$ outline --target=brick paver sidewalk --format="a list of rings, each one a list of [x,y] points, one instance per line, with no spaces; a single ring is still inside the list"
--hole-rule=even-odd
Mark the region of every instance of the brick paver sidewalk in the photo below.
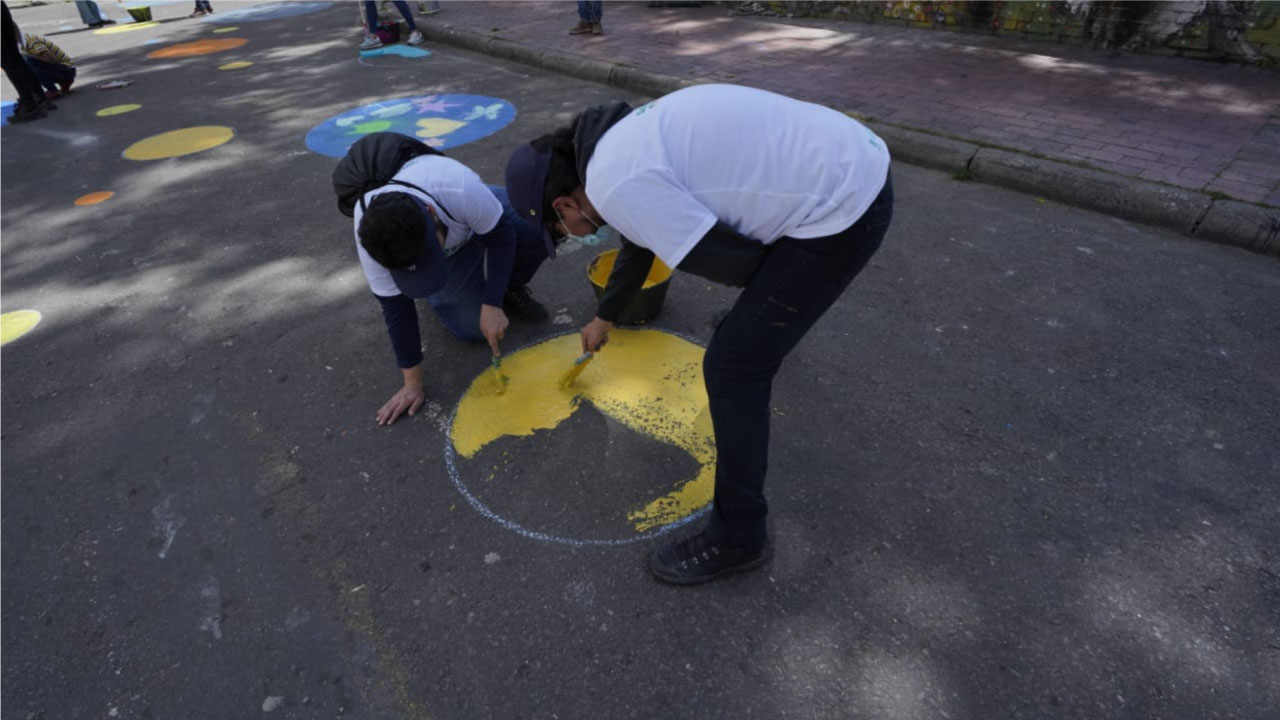
[[[1121,173],[1280,206],[1280,71],[1178,58],[1111,53],[1051,43],[848,22],[733,15],[726,5],[656,9],[642,2],[605,2],[603,36],[570,36],[566,32],[577,20],[574,2],[449,2],[434,21],[531,45],[562,50],[680,77],[747,84],[866,115],[881,121],[1076,161]]]

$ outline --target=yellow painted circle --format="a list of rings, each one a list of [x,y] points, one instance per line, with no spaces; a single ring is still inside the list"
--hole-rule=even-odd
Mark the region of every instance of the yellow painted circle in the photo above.
[[[135,143],[124,151],[124,157],[133,160],[151,160],[182,156],[207,150],[225,143],[232,139],[234,132],[231,128],[222,126],[199,126],[172,131],[149,137]]]
[[[98,204],[112,197],[115,193],[111,191],[98,191],[83,195],[75,200],[74,203],[77,206],[85,206]]]
[[[635,330],[615,329],[610,333],[610,344],[593,358],[570,388],[562,388],[559,381],[580,351],[580,337],[577,333],[556,337],[502,357],[501,371],[508,379],[503,393],[497,394],[490,371],[482,373],[470,385],[458,405],[450,431],[451,448],[460,458],[448,467],[458,486],[474,507],[477,503],[460,477],[463,472],[488,476],[493,484],[502,467],[482,471],[477,456],[487,445],[506,437],[525,437],[557,428],[586,402],[624,427],[686,452],[699,466],[693,477],[661,479],[659,491],[671,491],[637,507],[606,508],[599,512],[620,514],[636,533],[646,533],[689,517],[712,501],[716,454],[701,366],[704,349],[678,336],[651,329]],[[554,537],[542,532],[527,532],[515,521],[499,518],[487,509],[482,511],[507,527],[541,539],[559,540],[570,544],[619,541],[583,541]],[[608,503],[609,491],[601,487],[602,502]]]
[[[217,28],[212,31],[214,33],[223,33],[232,32],[237,30],[240,28],[237,26],[230,27],[223,27]]]
[[[218,66],[218,70],[232,70],[246,68],[252,66],[254,63],[250,61],[235,61]]]
[[[122,104],[120,105],[110,106],[99,110],[96,114],[100,117],[107,117],[127,113],[141,108],[141,104]]]
[[[36,326],[41,321],[41,314],[34,310],[20,310],[0,315],[0,345],[6,344],[24,335]]]
[[[146,57],[154,59],[176,58],[210,54],[240,47],[247,43],[248,39],[240,38],[218,38],[201,40],[177,44],[150,52]]]
[[[95,35],[104,35],[115,34],[157,27],[159,23],[151,20],[150,22],[125,24],[115,25],[93,31]]]

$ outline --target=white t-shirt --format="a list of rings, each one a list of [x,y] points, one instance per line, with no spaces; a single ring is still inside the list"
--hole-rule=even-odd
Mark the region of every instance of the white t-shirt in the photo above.
[[[474,233],[483,234],[493,231],[504,213],[501,203],[475,172],[453,159],[435,155],[423,155],[406,162],[394,177],[423,189],[432,197],[427,197],[413,188],[391,183],[370,191],[363,196],[366,204],[383,192],[403,192],[418,198],[435,209],[437,219],[446,229],[445,253],[449,253],[468,241]],[[356,246],[360,261],[371,290],[377,296],[390,297],[401,294],[389,271],[372,258],[360,244],[358,232],[362,216],[362,206],[357,202],[353,215]]]
[[[756,89],[732,85],[701,85],[679,90],[640,107],[616,123],[601,138],[586,169],[585,193],[604,220],[633,242],[652,251],[674,268],[719,219],[748,237],[770,245],[780,237],[811,238],[835,234],[851,225],[866,211],[885,184],[890,158],[884,142],[866,127],[836,110]]]

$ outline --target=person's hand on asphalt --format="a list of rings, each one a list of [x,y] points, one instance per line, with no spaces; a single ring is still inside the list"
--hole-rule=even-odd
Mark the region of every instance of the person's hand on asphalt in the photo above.
[[[480,317],[480,330],[488,342],[495,356],[500,355],[499,341],[504,337],[505,331],[510,323],[502,308],[482,303]]]
[[[421,385],[416,387],[405,385],[386,403],[382,407],[377,415],[377,424],[381,426],[393,423],[403,414],[407,412],[408,416],[413,416],[425,401],[425,394]]]
[[[613,327],[613,323],[595,316],[581,331],[582,345],[583,352],[598,352],[608,341],[608,333]]]

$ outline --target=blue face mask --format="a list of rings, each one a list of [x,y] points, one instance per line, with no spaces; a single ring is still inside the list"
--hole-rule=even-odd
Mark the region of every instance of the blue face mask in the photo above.
[[[566,231],[565,238],[587,246],[595,246],[600,244],[619,240],[621,234],[614,228],[607,224],[601,225],[596,223],[583,213],[583,217],[596,226],[595,232],[584,236],[576,235],[568,232],[568,228],[562,216],[556,211],[557,216]]]

